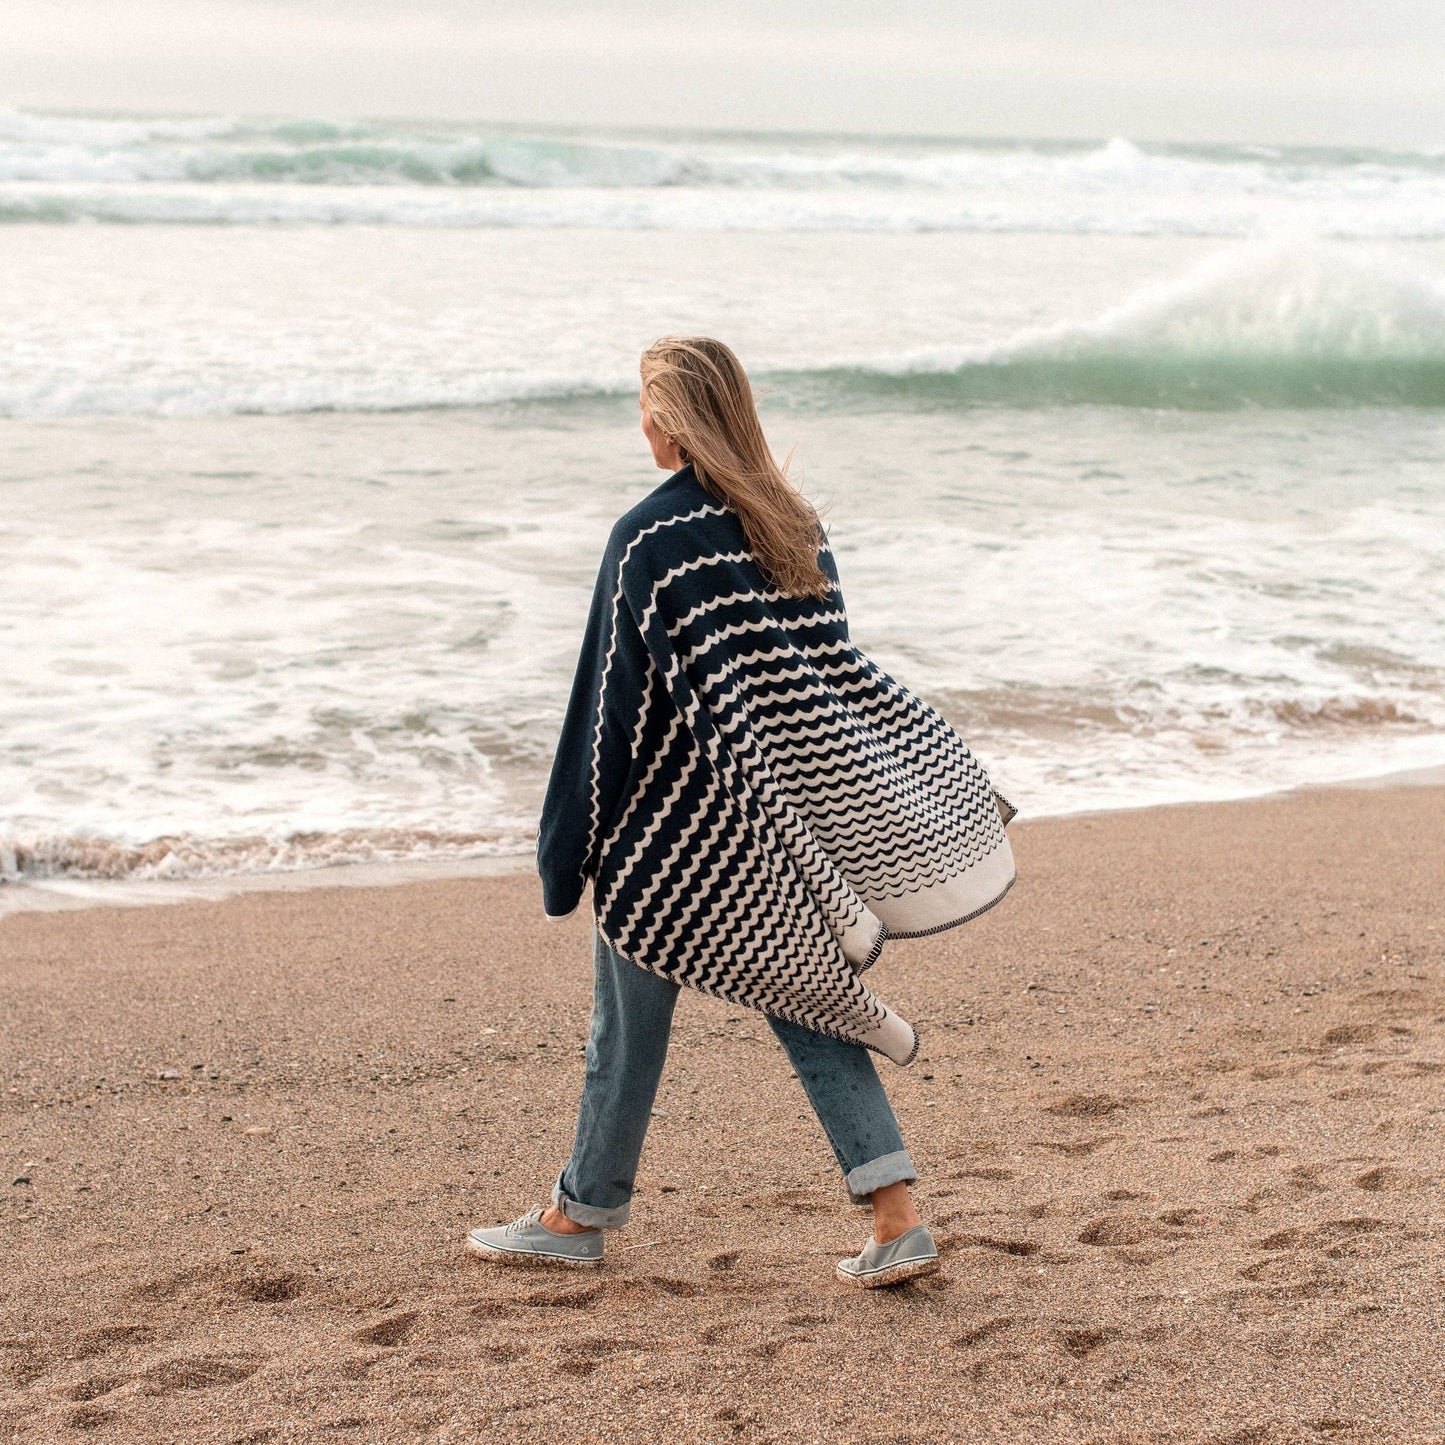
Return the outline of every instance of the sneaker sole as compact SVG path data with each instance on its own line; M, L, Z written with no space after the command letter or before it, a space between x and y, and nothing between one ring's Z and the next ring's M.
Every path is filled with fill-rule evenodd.
M465 1245L466 1251L477 1258L498 1263L526 1266L575 1268L586 1269L601 1267L603 1258L588 1259L556 1254L507 1250L479 1243L469 1237Z
M937 1257L902 1262L867 1274L854 1274L844 1270L841 1266L837 1267L836 1274L841 1281L856 1288L871 1289L894 1285L935 1273L939 1268L939 1261Z

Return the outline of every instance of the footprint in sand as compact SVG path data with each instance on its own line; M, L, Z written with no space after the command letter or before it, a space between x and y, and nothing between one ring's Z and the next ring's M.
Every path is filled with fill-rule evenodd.
M834 1207L831 1200L823 1198L819 1191L804 1189L788 1189L757 1197L763 1202L774 1206L783 1207L800 1214L809 1214L829 1211Z
M68 1345L67 1354L73 1358L88 1358L107 1353L114 1349L126 1347L147 1341L155 1335L154 1326L128 1323L93 1328L78 1333Z
M1295 1165L1286 1172L1286 1179L1291 1188L1302 1193L1315 1193L1326 1192L1329 1186L1320 1182L1320 1175L1329 1172L1329 1166L1324 1164Z
M1240 1268L1237 1272L1238 1277L1252 1284L1263 1284L1277 1279L1296 1280L1301 1263L1293 1252L1283 1251L1268 1256L1264 1259Z
M539 1290L521 1299L490 1299L479 1302L470 1312L479 1319L514 1313L516 1309L557 1309L586 1310L604 1300L617 1307L640 1306L656 1300L660 1297L691 1298L702 1292L701 1287L691 1281L659 1275L644 1278L622 1277L607 1279L597 1283L563 1290L549 1289Z
M577 1377L583 1377L594 1372L598 1366L598 1361L568 1357L560 1361L557 1366L557 1372L566 1375Z
M647 1282L664 1295L680 1298L694 1298L701 1292L699 1285L687 1280L660 1275L647 1276Z
M513 1311L514 1301L503 1298L483 1299L470 1307L468 1313L474 1320L487 1320L509 1316Z
M159 1301L175 1299L179 1296L196 1292L196 1286L206 1287L214 1281L217 1271L216 1266L191 1266L144 1282L134 1288L132 1292L135 1297L149 1301Z
M1001 1237L978 1234L964 1234L953 1237L949 1242L953 1249L979 1247L1015 1256L1026 1257L1038 1253L1041 1248L1040 1243L1030 1240Z
M544 1308L586 1309L603 1296L603 1289L601 1285L590 1285L574 1289L559 1291L544 1290L531 1295L521 1302L530 1308Z
M1369 1023L1346 1023L1329 1028L1321 1037L1321 1045L1327 1047L1340 1047L1348 1045L1368 1043L1374 1040L1378 1032L1376 1025Z
M1273 1233L1258 1240L1255 1247L1264 1250L1275 1251L1293 1248L1305 1244L1308 1237L1308 1230L1296 1227L1291 1227Z
M1173 1230L1185 1230L1197 1232L1209 1229L1214 1222L1211 1216L1193 1206L1162 1211L1157 1217L1158 1221Z
M241 1280L235 1289L239 1298L259 1303L279 1303L294 1300L311 1286L312 1281L304 1275L293 1273L251 1276Z
M1152 1238L1155 1232L1151 1222L1134 1215L1121 1213L1096 1218L1090 1221L1076 1237L1080 1243L1096 1246L1129 1246L1141 1244Z
M1343 1232L1337 1242L1324 1250L1326 1256L1333 1259L1345 1259L1391 1252L1401 1240L1420 1237L1414 1232L1399 1233L1397 1227L1370 1220L1369 1227L1362 1229L1349 1229ZM1357 1221L1336 1221L1336 1225L1354 1226ZM1376 1234L1376 1230L1391 1230L1390 1234Z
M126 1381L124 1376L114 1375L100 1375L71 1386L64 1393L70 1400L86 1402L99 1398L115 1389Z
M729 1426L734 1434L741 1434L759 1427L763 1417L756 1411L745 1413L734 1407L723 1407L714 1412L713 1418L717 1421Z
M645 1349L645 1343L636 1339L596 1336L582 1338L570 1341L565 1345L563 1357L556 1366L559 1373L574 1376L585 1376L596 1370L600 1361L609 1355L620 1352Z
M1358 996L1364 1001L1400 1005L1424 1003L1427 997L1423 990L1406 988L1382 988L1368 991Z
M340 1375L344 1378L354 1380L364 1379L371 1369L383 1359L389 1358L381 1353L367 1357L355 1357L341 1362L337 1368Z
M1273 1431L1268 1423L1256 1423L1247 1425L1205 1438L1203 1445L1265 1445Z
M161 1361L142 1372L138 1380L144 1394L159 1396L235 1383L248 1378L259 1370L264 1361L261 1357L242 1354L203 1354Z
M90 1358L148 1340L154 1333L152 1327L144 1325L117 1325L86 1330L60 1340L37 1335L28 1335L0 1338L0 1379L19 1387L27 1386L48 1373L62 1363Z
M1059 1342L1068 1353L1077 1359L1082 1359L1104 1345L1119 1337L1120 1331L1113 1327L1069 1327L1056 1332Z
M1354 1216L1307 1226L1293 1226L1272 1233L1255 1242L1255 1248L1271 1252L1304 1248L1324 1248L1331 1253L1345 1242L1398 1227L1384 1220L1367 1216Z
M1369 1192L1416 1190L1427 1186L1432 1181L1423 1174L1389 1165L1383 1165L1374 1167L1356 1176L1353 1181L1355 1186Z
M66 1422L72 1429L85 1430L101 1428L116 1419L116 1412L90 1404L83 1404L72 1410L66 1418Z
M524 1357L530 1352L530 1346L513 1341L506 1342L492 1342L488 1344L483 1358L486 1364L507 1364Z
M1068 1141L1035 1141L1035 1146L1068 1157L1084 1157L1091 1154L1104 1145L1120 1137L1112 1134L1087 1139Z
M1060 1117L1077 1118L1104 1117L1133 1106L1136 1101L1102 1093L1098 1094L1076 1093L1067 1096L1046 1107L1042 1111Z
M970 1349L1012 1328L1017 1322L1013 1317L1001 1316L984 1322L966 1331L950 1342L955 1348Z
M384 1347L392 1347L404 1343L412 1333L419 1313L415 1311L407 1311L392 1315L372 1325L353 1331L350 1337L360 1343Z

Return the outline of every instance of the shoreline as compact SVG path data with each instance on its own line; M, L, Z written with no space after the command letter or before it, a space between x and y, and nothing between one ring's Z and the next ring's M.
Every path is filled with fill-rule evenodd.
M73 877L0 881L0 925L6 917L35 912L65 912L95 908L128 908L177 905L193 902L214 902L242 894L309 891L313 889L391 887L412 883L512 875L528 871L533 855L530 850L524 853L489 855L473 858L444 858L358 863L182 879L97 879Z
M0 1239L8 1285L0 1359L0 1429L28 1439L276 1441L337 1432L359 1442L659 1439L685 1445L815 1438L855 1445L898 1436L995 1444L1118 1445L1145 1437L1174 1445L1426 1445L1445 1416L1445 1380L1428 1366L1445 1326L1439 1147L1445 1120L1445 968L1436 876L1445 848L1445 810L1427 789L1323 789L1233 803L1018 821L1011 829L1021 881L1005 903L964 928L888 946L869 982L921 1031L919 1062L881 1072L920 1175L915 1197L939 1244L943 1271L894 1291L858 1292L835 1283L832 1264L867 1237L867 1214L849 1206L826 1142L762 1017L684 990L627 1230L608 1239L605 1266L584 1276L489 1266L463 1256L466 1229L513 1218L543 1198L571 1143L591 998L589 918L543 919L536 878L515 874L376 887L257 891L175 907L20 913L0 927L7 1012L0 1146L12 1185L0 1194Z
M443 858L345 864L272 871L170 879L103 879L66 876L30 879L0 879L0 927L7 917L34 912L65 912L88 909L170 906L197 901L217 901L241 894L336 888L394 887L419 882L526 874L532 870L534 854L531 848L512 854L493 854L472 858ZM1038 822L1070 818L1101 817L1163 810L1223 806L1339 789L1428 788L1445 787L1445 764L1358 776L1324 784L1307 784L1226 798L1188 799L1054 813L1022 815Z

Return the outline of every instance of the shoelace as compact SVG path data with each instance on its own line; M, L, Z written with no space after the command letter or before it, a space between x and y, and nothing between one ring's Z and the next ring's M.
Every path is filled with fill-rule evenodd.
M543 1207L539 1206L534 1208L525 1215L509 1224L505 1228L505 1235L510 1236L518 1234L538 1223L544 1211Z

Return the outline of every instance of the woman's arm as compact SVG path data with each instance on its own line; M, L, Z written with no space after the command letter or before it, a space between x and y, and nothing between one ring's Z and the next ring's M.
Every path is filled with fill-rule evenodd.
M576 909L587 880L595 873L598 849L615 816L632 762L631 741L647 696L648 662L646 649L618 585L618 559L615 543L610 544L599 570L571 692L554 759L540 822L537 857L547 915L558 919Z

